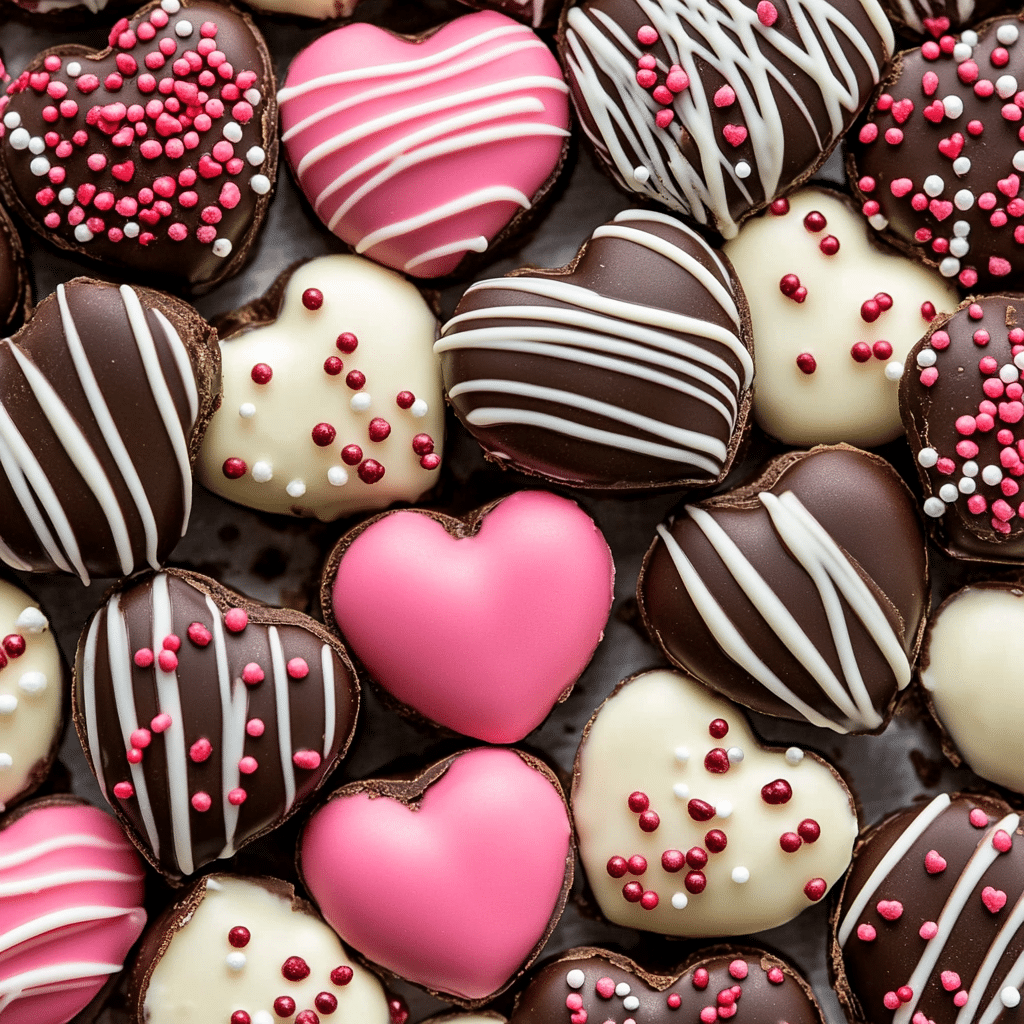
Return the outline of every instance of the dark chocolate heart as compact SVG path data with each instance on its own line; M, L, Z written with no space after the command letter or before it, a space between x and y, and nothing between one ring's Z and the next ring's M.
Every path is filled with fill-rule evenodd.
M31 320L17 335L0 343L0 559L19 570L75 573L87 584L91 575L126 575L147 565L157 569L186 530L191 506L192 464L219 388L219 355L215 331L186 303L150 289L114 285L80 278L61 286L40 304Z
M928 608L927 562L923 532L911 494L891 466L880 457L843 445L778 456L755 483L686 508L667 526L661 526L642 567L637 595L646 626L671 661L733 700L764 713L811 723L841 732L870 732L883 728L899 691L909 683Z
M101 788L132 840L156 868L172 879L190 874L212 860L231 856L238 848L282 823L317 789L346 751L354 729L359 703L358 683L343 647L317 622L298 612L264 606L197 574L173 569L134 577L117 588L90 621L78 644L73 704L76 727Z
M121 19L111 30L108 49L96 54L80 46L60 46L38 55L0 98L0 186L28 225L53 243L109 265L146 275L162 287L207 288L239 270L268 207L277 170L276 88L267 48L249 16L211 0L163 0L146 5L131 20Z

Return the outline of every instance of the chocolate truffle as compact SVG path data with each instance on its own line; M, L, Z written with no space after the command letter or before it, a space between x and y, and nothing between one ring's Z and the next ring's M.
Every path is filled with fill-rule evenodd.
M467 290L437 344L446 392L459 418L495 463L572 486L632 491L656 487L709 486L721 481L730 467L746 429L753 374L748 309L727 260L676 218L653 211L631 210L596 230L572 263L557 270L522 269L506 277L475 283Z
M651 635L671 661L724 695L755 710L843 732L869 732L883 729L899 692L909 683L928 608L927 560L923 532L911 493L884 459L841 444L773 458L755 483L687 507L666 525L661 526L644 562L637 587L642 616Z
M14 225L2 204L0 204L0 333L19 327L26 317L31 304L29 272L21 242Z

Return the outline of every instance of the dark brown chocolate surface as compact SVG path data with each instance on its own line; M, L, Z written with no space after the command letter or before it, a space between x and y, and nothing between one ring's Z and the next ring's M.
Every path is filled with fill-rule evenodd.
M172 569L162 574L144 574L122 584L93 618L79 642L73 704L76 726L94 770L102 776L102 788L129 835L152 865L172 879L188 874L282 823L315 791L349 747L360 702L358 684L344 649L320 624L301 613L261 606L197 574ZM180 638L175 668L167 672L135 660L141 648L160 654L165 635ZM135 728L148 729L151 740L134 766L126 757ZM226 614L230 609L245 609L248 623L238 632ZM198 622L213 636L204 645L193 639L188 627ZM151 723L158 714L171 714L171 725L161 733ZM242 676L256 665L264 676L259 682L243 683ZM287 665L294 659L303 659L307 673L297 676ZM315 765L296 763L295 755L316 751ZM257 765L249 773L236 767L247 756ZM117 784L131 783L132 795L118 796ZM248 723L259 719L264 729L254 736ZM230 792L242 791L241 803L232 803ZM205 811L197 794L205 794L210 800ZM166 580L165 597L158 592L160 578ZM237 806L237 826L228 824ZM334 679L325 679L325 663Z
M27 314L30 303L29 275L22 246L14 225L4 207L0 204L0 334L19 327Z
M1005 5L998 0L969 0L965 3L954 0L882 0L882 4L897 29L912 38L938 39L951 30L966 28L1005 9Z
M769 463L765 473L752 485L698 504L725 533L793 617L816 651L840 681L849 679L840 660L836 638L815 580L778 533L758 493L793 494L828 534L870 592L911 664L916 656L928 607L927 565L924 538L911 495L890 465L880 458L844 445L781 456ZM731 699L763 713L801 720L800 712L768 690L726 653L726 646L700 614L663 539L657 537L648 552L638 585L638 598L648 630L672 662ZM726 618L765 665L811 708L846 731L873 731L864 722L848 718L836 707L766 618L767 603L750 598L723 563L723 559L690 513L678 516L668 529ZM897 693L897 680L878 644L837 586L836 590L857 663L873 708L886 721Z
M562 0L462 0L466 5L479 9L493 9L536 27L550 27L556 22L562 7Z
M248 15L209 0L166 0L143 7L130 22L123 18L110 30L111 49L95 54L83 47L65 46L39 54L14 82L2 115L6 131L0 139L0 188L30 226L57 245L136 275L145 275L162 288L201 290L234 274L241 266L268 207L276 174L277 140L276 87L266 46Z

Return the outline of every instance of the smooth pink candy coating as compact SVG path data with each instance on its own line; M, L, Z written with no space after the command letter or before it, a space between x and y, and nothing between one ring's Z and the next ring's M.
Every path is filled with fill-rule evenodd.
M510 750L479 748L460 755L441 778L427 789L415 812L396 800L359 794L334 799L312 816L300 843L300 867L307 886L327 921L341 938L371 960L422 986L468 999L483 999L504 986L544 935L558 903L571 850L571 830L563 798L547 778Z
M0 834L0 988L0 1018L4 1024L65 1024L91 1002L111 975L119 971L145 924L143 867L135 851L113 819L98 808L84 804L39 806L27 811Z
M532 30L495 11L460 16L423 41L414 44L368 24L346 25L316 40L293 60L279 98L285 151L301 187L323 221L339 237L379 263L424 278L452 273L468 251L483 251L517 213L527 207L558 166L568 129L568 91L555 58Z
M513 494L487 513L476 535L457 540L428 515L406 510L386 515L359 535L343 554L332 590L334 616L349 645L374 678L395 697L432 720L464 734L499 744L518 741L542 722L563 692L580 676L602 636L613 598L614 566L608 544L590 517L573 502L539 490Z

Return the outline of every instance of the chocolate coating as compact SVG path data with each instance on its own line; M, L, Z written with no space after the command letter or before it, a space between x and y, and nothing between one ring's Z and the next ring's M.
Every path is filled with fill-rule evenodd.
M20 326L27 314L31 304L29 273L20 239L12 222L4 207L0 204L0 332L5 332Z
M1024 303L1020 296L997 295L963 303L952 316L936 318L929 332L910 353L900 387L901 412L922 483L926 520L934 542L954 557L987 562L1018 562L1024 555L1024 518L1019 514L1020 500L1018 480L1024 473L1018 442L1023 440L1024 394L1018 361L1024 362Z
M343 647L312 619L297 612L260 605L198 574L173 569L134 577L117 588L90 621L79 642L73 696L75 724L94 773L127 833L154 867L174 880L222 857L282 823L313 793L347 750L354 728L360 699L356 678ZM132 734L140 728L149 732L136 764L124 753L140 739ZM158 659L173 653L168 669L138 653L147 649ZM163 731L151 723L161 713L171 717ZM207 634L196 640L189 628L199 622ZM237 630L238 608L246 612L247 624ZM118 787L129 782L130 796Z
M643 563L637 596L647 629L671 661L719 692L762 713L811 722L842 732L869 732L883 728L899 690L907 685L922 635L928 604L927 558L922 530L909 490L885 460L845 445L779 456L755 483L689 507L658 534ZM829 603L837 599L843 618L829 618Z
M447 395L458 416L493 461L560 483L626 491L669 486L708 486L723 479L747 428L753 370L747 306L728 261L679 221L665 214L636 210L624 212L595 231L571 265L555 270L527 270L470 286L437 343Z
M1024 209L1018 165L1020 108L1014 103L1018 81L1024 81L1024 48L1017 15L987 21L966 38L978 37L976 44L964 43L960 37L946 36L943 45L931 40L921 48L904 51L868 109L865 121L848 140L849 175L873 225L910 254L957 280L965 288L985 292L1018 287L1024 283L1024 257L1016 234Z
M211 0L165 0L145 6L129 21L123 18L111 29L110 48L97 54L78 46L58 47L38 55L14 83L1 113L6 131L0 139L0 187L26 223L52 243L111 266L153 279L160 287L204 290L239 271L268 207L276 174L277 134L276 88L267 48L249 16Z
M1024 931L1019 927L1024 875L1024 844L1018 818L1003 801L988 796L942 795L934 800L899 812L868 832L861 842L835 914L832 952L837 992L851 1021L904 1024L920 1013L936 1024L951 1024L958 1019L989 1023L1015 1019L1012 994L999 998L1007 986L1014 994L1021 981L1013 966L1024 950ZM1004 853L993 842L999 829L1013 842ZM902 1002L895 994L903 985L912 989L912 997ZM880 878L869 882L875 869L880 869ZM939 925L934 935L928 922ZM978 824L969 818L973 808Z
M77 278L41 302L30 322L0 349L0 557L15 568L32 571L77 573L86 584L91 576L127 575L147 564L157 568L186 529L191 503L191 466L219 387L219 355L214 332L189 305L161 293Z
M952 29L961 29L999 12L1005 6L997 0L967 0L963 4L952 0L883 0L883 6L898 29L911 36L938 39Z
M736 234L739 222L804 180L826 159L884 74L894 45L890 23L876 0L726 4L716 0L687 4L674 0L585 0L566 9L560 35L560 52L583 129L619 184L690 216L730 238ZM657 38L637 36L643 27L656 28ZM637 63L650 56L656 63L652 69ZM677 64L683 76L668 77ZM650 77L643 84L637 71Z
M738 986L741 994L736 998L741 1016L764 1022L787 1022L791 1024L819 1024L822 1015L809 985L788 963L763 951L746 947L716 947L694 954L672 975L649 974L624 956L593 947L583 947L570 950L538 971L518 1000L508 1024L550 1024L567 1018L567 999L578 995L591 1022L633 1020L638 1024L673 1024L677 1021L697 1021L705 1007L715 1007L718 994ZM610 989L625 985L628 989L623 996Z

